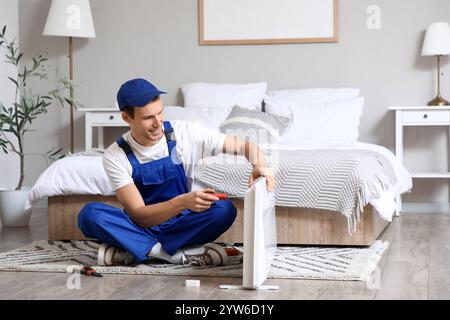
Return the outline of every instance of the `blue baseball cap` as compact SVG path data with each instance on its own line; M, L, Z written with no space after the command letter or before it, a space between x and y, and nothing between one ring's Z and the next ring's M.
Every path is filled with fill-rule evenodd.
M120 111L127 107L142 107L146 105L155 98L162 94L166 94L166 92L161 91L155 87L152 83L144 79L139 78L137 79L133 79L126 82L121 86L117 94L117 101Z

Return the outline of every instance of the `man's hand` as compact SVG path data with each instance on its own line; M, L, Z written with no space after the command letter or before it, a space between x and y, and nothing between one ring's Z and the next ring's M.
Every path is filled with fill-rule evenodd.
M178 196L182 202L184 207L191 210L195 212L201 212L209 209L214 201L220 200L216 197L211 195L210 193L215 193L214 189L209 188L198 191L195 191L188 193L183 194Z
M269 192L273 192L275 187L275 177L273 173L272 169L266 166L261 166L255 165L249 179L249 186L251 186L256 179L262 176L266 177L266 183L267 189Z
M249 186L251 186L255 180L261 176L265 176L266 178L267 189L269 192L273 192L275 187L275 177L271 168L267 167L266 164L264 152L255 144L249 141L245 141L241 140L236 137L232 136L227 136L224 143L223 148L223 153L238 155L244 155L247 159L253 166L253 170L251 175L249 179Z

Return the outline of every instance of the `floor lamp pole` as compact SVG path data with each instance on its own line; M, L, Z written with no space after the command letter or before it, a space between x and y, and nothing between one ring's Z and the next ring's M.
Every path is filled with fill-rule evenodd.
M70 151L72 155L74 152L74 108L73 101L74 95L72 83L73 77L73 38L69 37L69 69L70 91L70 101L71 99L70 108Z

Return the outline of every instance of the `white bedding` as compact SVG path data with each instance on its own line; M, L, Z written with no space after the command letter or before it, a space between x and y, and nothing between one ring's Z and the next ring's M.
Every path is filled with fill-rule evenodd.
M108 178L103 168L101 156L91 156L81 155L66 158L59 160L51 165L47 170L43 172L29 193L27 207L31 206L37 201L46 197L61 195L80 194L103 195L108 196L114 194ZM370 150L378 152L385 156L391 163L398 181L397 185L392 190L384 192L377 199L369 199L369 203L379 212L382 217L390 217L395 210L395 199L396 195L410 192L412 188L412 179L410 174L407 170L397 159L393 153L384 147L373 144L361 142L357 142L353 147L344 149L349 150ZM202 187L201 183L194 182L192 189L197 189ZM287 146L282 149L289 149Z

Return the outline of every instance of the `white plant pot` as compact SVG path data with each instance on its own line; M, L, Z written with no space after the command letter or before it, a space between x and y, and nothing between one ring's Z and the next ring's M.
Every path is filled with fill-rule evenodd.
M3 227L25 227L29 225L30 218L31 212L31 208L25 211L25 206L28 195L30 188L22 188L22 190L10 190L0 189L0 219Z

